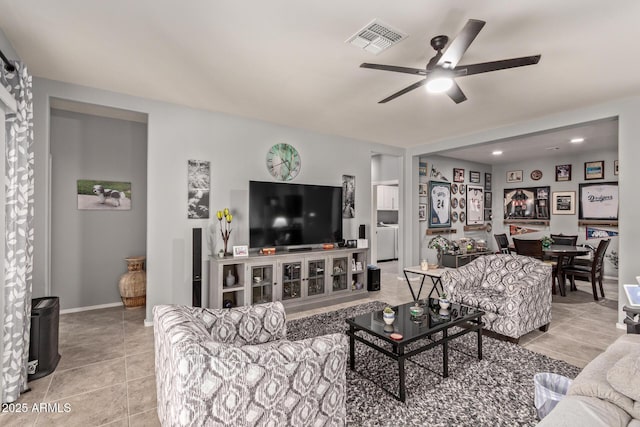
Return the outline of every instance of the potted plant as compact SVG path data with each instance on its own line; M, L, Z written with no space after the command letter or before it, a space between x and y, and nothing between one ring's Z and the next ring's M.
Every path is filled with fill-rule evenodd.
M436 236L431 239L428 244L428 249L436 249L437 253L438 267L442 267L442 254L448 250L451 244L451 242L447 239L442 236Z
M547 236L545 236L541 239L542 243L542 246L545 248L549 248L551 244L555 243L554 242L554 241L551 237Z
M445 309L446 309L450 306L450 302L446 293L447 292L444 292L439 295L439 299L438 301L440 308Z
M394 322L395 318L395 313L393 309L388 306L384 308L383 313L383 319L385 323L385 324L390 325Z

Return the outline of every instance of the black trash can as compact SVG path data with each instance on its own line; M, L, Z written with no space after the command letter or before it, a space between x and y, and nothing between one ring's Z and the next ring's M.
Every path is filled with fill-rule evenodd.
M377 266L369 265L367 269L367 291L379 291L381 282L380 275L381 270Z
M58 351L59 325L59 314L60 310L59 297L44 297L32 299L31 326L28 371L28 381L34 380L50 374L54 371L61 357Z

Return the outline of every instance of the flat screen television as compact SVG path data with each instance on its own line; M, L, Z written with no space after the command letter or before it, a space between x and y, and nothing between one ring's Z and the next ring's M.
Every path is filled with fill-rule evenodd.
M249 205L250 247L254 248L276 246L298 246L337 242L342 241L342 187L250 181L249 186Z

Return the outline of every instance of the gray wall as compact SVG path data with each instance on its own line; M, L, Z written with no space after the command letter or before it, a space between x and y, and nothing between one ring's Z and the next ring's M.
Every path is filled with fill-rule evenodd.
M618 155L620 172L618 177L619 181L620 210L618 231L619 259L618 279L619 289L618 295L619 319L624 318L622 307L628 303L622 287L623 283L634 283L639 271L637 260L637 243L640 239L640 224L637 220L637 212L640 212L640 200L637 196L637 187L640 180L640 169L636 164L640 154L640 119L640 97L629 97L573 110L558 112L542 117L502 127L479 131L475 133L420 145L407 150L407 156L405 160L405 181L417 183L418 160L419 156L465 146L480 144L493 141L603 119L618 118L619 128ZM408 230L405 236L404 251L413 255L407 257L408 262L418 263L419 239ZM413 201L414 208L406 210L412 212L417 208L417 199L406 198ZM411 220L413 214L409 212L404 220Z
M439 180L430 176L432 166L441 173L449 182L453 183L453 168L461 168L465 170L464 180L463 184L466 186L470 184L469 180L469 171L480 171L480 184L471 184L472 185L484 187L485 179L485 173L492 173L492 166L485 164L460 160L442 156L434 155L420 157L420 162L427 163L427 176L420 176L416 173L419 183L428 183L429 180ZM426 259L431 263L437 263L437 253L435 249L428 249L428 242L435 236L426 234L428 227L428 220L426 221L419 221L419 253L420 259ZM463 237L478 239L482 239L488 241L491 235L485 231L464 231L465 222L457 221L452 223L452 229L456 229L456 233L446 234L442 235L449 240L458 240ZM428 197L418 197L419 203L427 204L427 214L428 212ZM459 214L467 210L459 207L451 210ZM459 200L461 196L459 193L451 195ZM415 187L415 194L418 194L418 184Z
M388 183L391 181L398 182L400 178L400 170L401 158L396 156L384 155L374 155L372 158L372 163L371 174L373 183Z
M147 133L146 124L51 109L50 139L52 163L51 180L51 294L59 296L62 309L84 307L119 302L118 281L120 276L127 271L125 258L131 256L144 256L146 252L146 206L147 194L146 169ZM77 210L76 183L78 179L90 179L132 182L131 211Z
M506 233L510 238L508 224L504 224L504 188L549 186L551 193L558 191L576 191L576 203L579 203L579 183L592 183L618 181L618 176L614 175L614 160L618 159L618 154L616 150L607 151L590 151L582 153L578 156L559 156L549 159L534 159L524 162L494 166L494 186L495 192L493 202L494 219L493 224L493 233ZM600 239L586 239L586 227L578 227L578 206L576 206L576 215L550 215L550 226L528 225L522 225L527 228L540 230L539 232L531 233L521 236L521 238L539 238L552 234L578 235L578 244L587 243L594 246L598 245ZM584 162L605 160L605 179L584 181ZM555 166L563 164L572 164L572 180L565 182L555 182ZM511 170L523 170L523 183L506 183L506 173ZM606 277L618 277L618 271L607 257L604 264ZM612 250L618 252L618 237L612 237L606 254L610 254ZM535 181L530 178L530 173L535 169L539 169L544 173L542 179ZM618 227L592 226L597 228L618 231ZM495 249L495 239L490 241Z
M272 181L265 164L266 153L273 144L283 142L293 144L301 154L302 170L293 183L300 183L341 186L342 174L354 175L356 179L356 200L362 201L357 205L355 218L343 221L345 238L356 238L359 224L370 225L371 209L368 201L371 197L371 154L376 153L403 155L404 149L307 131L239 117L216 113L50 80L34 78L35 181L35 201L34 296L46 295L49 291L47 254L49 230L47 214L50 208L47 192L49 170L47 160L49 151L50 101L51 97L107 106L148 114L147 165L147 321L151 319L151 308L157 304L191 304L191 236L193 227L202 227L208 230L204 237L212 237L214 248L221 245L216 220L189 220L186 215L187 163L189 159L211 160L211 211L229 207L235 213L230 245L248 244L248 180ZM204 260L203 279L208 280L206 260Z

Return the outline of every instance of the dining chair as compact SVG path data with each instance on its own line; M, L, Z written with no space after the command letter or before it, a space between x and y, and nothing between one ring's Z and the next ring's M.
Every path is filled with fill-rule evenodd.
M520 255L532 257L552 266L552 293L556 294L556 284L560 282L557 276L557 262L555 261L544 259L544 253L541 240L537 239L519 239L513 238L516 253Z
M571 287L575 288L575 277L590 279L592 286L594 300L598 301L598 296L596 284L596 280L598 282L602 298L605 298L603 286L603 277L604 273L603 268L603 262L607 248L610 243L610 239L605 240L601 240L597 248L593 259L590 265L575 264L563 265L563 275L570 277L571 283Z
M555 242L552 244L558 245L575 246L577 243L578 236L576 235L550 234L551 239Z
M509 243L507 235L504 233L502 234L494 234L494 237L497 243L499 251L499 253L509 254L511 251L509 247Z
M532 257L543 261L544 254L541 240L537 239L521 239L513 238L516 253L520 255Z

